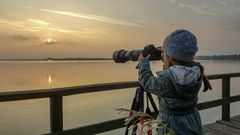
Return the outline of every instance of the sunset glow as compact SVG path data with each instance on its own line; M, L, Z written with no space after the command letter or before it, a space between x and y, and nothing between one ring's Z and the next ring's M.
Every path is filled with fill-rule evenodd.
M49 73L48 78L48 83L52 83L52 77Z
M28 19L26 20L37 24L39 24L44 26L48 26L50 23L45 21L32 19Z
M48 38L46 39L47 43L58 42L56 40L51 38Z
M52 38L47 38L44 43L46 43L48 45L56 44L57 42L57 40Z
M45 58L46 56L53 57L111 57L113 52L118 49L141 49L147 44L154 44L157 46L161 46L165 37L174 30L182 28L191 30L197 36L199 48L198 55L210 55L233 54L238 54L240 49L239 42L240 28L239 24L240 4L240 0L233 0L229 1L223 0L214 0L210 1L202 0L160 0L142 1L134 0L130 2L125 0L118 1L102 0L104 1L94 0L90 1L78 0L80 1L70 0L67 1L63 0L53 1L45 0L16 0L12 1L6 0L0 0L0 6L1 10L0 17L0 40L1 38L0 55L0 59L23 58ZM54 47L46 47L49 45L54 45Z

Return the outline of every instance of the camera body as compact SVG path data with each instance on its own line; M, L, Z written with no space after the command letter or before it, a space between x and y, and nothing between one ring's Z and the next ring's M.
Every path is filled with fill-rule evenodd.
M113 60L117 63L124 63L128 61L137 61L139 57L141 54L145 57L149 55L150 55L150 56L149 60L152 61L157 60L161 60L162 58L162 51L161 47L157 47L157 49L154 45L150 44L150 45L145 46L143 50L135 50L127 51L123 49L121 50L116 50L113 54Z

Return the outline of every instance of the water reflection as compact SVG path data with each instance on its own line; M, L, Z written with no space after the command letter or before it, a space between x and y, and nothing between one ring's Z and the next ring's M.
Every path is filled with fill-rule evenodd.
M52 82L52 77L50 73L48 76L48 83L51 84Z
M126 81L136 81L138 77L135 67L137 63L135 62L130 62L123 64L117 64L110 61L82 62L76 61L72 62L56 61L37 61L33 62L0 62L0 73L2 77L0 80L0 92L9 91L24 90L39 89L59 87L75 86L100 83ZM122 116L116 114L115 108L129 108L134 94L134 89L124 90L115 91L104 92L83 94L66 97L65 96L63 101L64 107L64 122L66 128L72 128L94 123L117 118ZM44 104L38 103L42 106L36 106L33 102L37 100L28 100L30 105L26 107L19 102L15 105L4 103L0 104L1 109L0 114L0 134L18 134L22 135L31 134L40 134L46 131L49 131L49 125L45 122L49 120L49 109L45 109L49 106L46 100ZM206 70L206 74L212 74L232 72L240 72L240 61L201 61ZM221 98L221 80L210 80L213 86L213 90L205 93L200 90L199 97L199 102L201 102ZM204 124L220 119L219 107L201 111L202 119ZM240 92L238 91L240 78L231 79L231 95L238 95ZM151 67L154 73L162 68L162 62L152 62ZM234 114L239 114L239 103L231 104L231 116ZM27 114L27 118L18 120L15 118L21 118ZM39 131L32 131L27 129L30 128L35 128ZM25 123L20 125L15 123ZM32 122L34 121L39 121L36 123ZM16 131L12 131L13 127Z

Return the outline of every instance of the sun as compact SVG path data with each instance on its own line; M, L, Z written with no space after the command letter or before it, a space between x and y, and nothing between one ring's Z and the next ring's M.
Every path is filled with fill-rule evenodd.
M59 42L55 39L51 38L47 38L44 40L44 44L49 45L57 44Z
M49 43L57 42L57 40L52 38L48 38L47 37L46 42Z

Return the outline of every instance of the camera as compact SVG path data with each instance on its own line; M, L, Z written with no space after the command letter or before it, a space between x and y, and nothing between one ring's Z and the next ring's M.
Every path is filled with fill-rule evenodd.
M143 50L135 50L127 51L123 49L122 50L118 50L114 51L113 56L113 60L117 63L124 63L128 61L137 61L139 56L142 54L145 57L149 55L150 55L150 56L149 60L152 61L161 60L162 58L162 51L161 47L155 47L154 45L150 44L151 45L146 45Z

